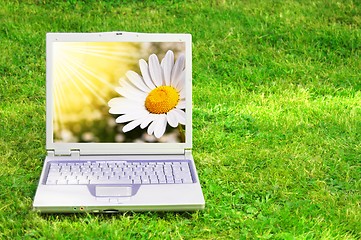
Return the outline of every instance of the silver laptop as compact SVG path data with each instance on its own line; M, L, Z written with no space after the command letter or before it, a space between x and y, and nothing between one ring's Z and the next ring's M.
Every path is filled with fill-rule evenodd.
M33 209L42 212L106 212L129 211L183 211L203 209L205 203L192 154L192 75L191 34L154 34L119 32L107 32L105 33L48 33L46 37L46 92L46 146L47 154L33 204Z

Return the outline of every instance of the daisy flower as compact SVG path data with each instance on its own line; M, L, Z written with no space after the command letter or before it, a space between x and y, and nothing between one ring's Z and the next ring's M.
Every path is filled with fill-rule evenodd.
M175 128L180 124L185 125L185 108L186 104L185 95L185 60L184 55L179 56L176 62L174 62L174 54L170 49L160 63L157 56L153 54L149 56L148 64L144 59L139 59L139 64L141 75L133 71L128 71L125 79L120 80L120 86L114 89L122 96L110 100L108 104L110 108L108 113L121 115L115 119L116 123L128 123L121 129L124 133L132 130L138 126L142 129L147 127L147 133L150 135L154 134L156 138L162 137L165 132L167 125Z

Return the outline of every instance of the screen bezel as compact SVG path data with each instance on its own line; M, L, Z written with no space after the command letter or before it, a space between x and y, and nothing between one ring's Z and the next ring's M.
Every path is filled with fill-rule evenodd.
M69 154L73 150L78 150L84 155L115 154L183 154L185 149L191 149L192 145L192 69L191 36L190 34L133 33L125 32L109 32L107 33L48 33L46 36L46 93L46 147L48 151L53 150L56 154L65 155ZM54 142L53 129L53 83L53 42L185 42L186 76L185 80L186 94L186 114L185 137L185 142L179 143L68 143Z

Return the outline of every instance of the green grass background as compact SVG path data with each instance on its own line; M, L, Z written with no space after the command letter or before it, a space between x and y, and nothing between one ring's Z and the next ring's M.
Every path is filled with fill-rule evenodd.
M0 239L7 239L279 239L361 239L361 53L361 1L337 0L185 1L68 1L13 1L1 0L0 6ZM45 154L45 32L90 32L115 30L146 32L184 32L193 34L193 121L194 155L206 201L205 211L187 213L128 213L112 215L41 215L30 210Z

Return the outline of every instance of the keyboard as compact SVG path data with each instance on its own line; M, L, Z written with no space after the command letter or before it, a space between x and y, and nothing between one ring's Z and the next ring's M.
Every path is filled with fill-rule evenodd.
M175 161L135 161L130 161L64 161L48 162L48 173L45 184L50 185L79 185L98 184L182 184L193 183L192 175L190 167L189 161L185 160Z

